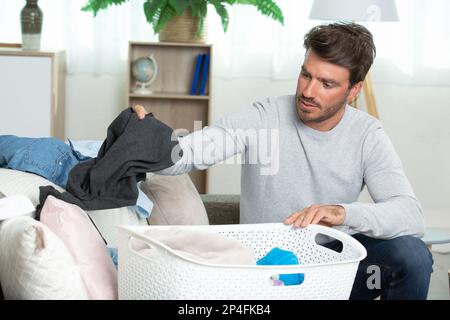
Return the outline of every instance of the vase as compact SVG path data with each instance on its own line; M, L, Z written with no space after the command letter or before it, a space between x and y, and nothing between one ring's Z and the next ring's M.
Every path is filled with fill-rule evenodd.
M22 48L25 50L40 50L40 43L42 26L43 18L43 13L37 4L38 0L27 0L25 5L21 12L21 20L22 42Z
M161 30L159 33L159 42L175 42L198 43L204 43L207 35L206 20L205 18L204 22L203 27L198 36L196 36L197 29L198 23L198 18L192 16L190 9L187 9L182 16L175 16L171 18Z

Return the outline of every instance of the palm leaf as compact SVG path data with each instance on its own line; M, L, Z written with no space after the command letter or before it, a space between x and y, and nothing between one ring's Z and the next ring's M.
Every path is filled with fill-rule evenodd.
M228 27L229 21L229 17L228 12L226 8L221 2L221 0L210 0L211 4L214 6L217 13L220 17L221 19L222 25L224 32L226 32Z
M98 11L106 8L112 5L120 5L129 0L90 0L80 9L83 11L93 11L94 17L95 17Z
M172 7L168 6L165 6L161 8L160 14L158 19L156 25L152 26L154 27L154 31L155 33L159 33L161 29L165 26L167 22L173 18L176 14L176 12Z
M262 14L272 18L273 19L280 22L282 24L284 24L284 17L281 10L275 2L271 0L227 0L228 3L232 2L233 3L252 5L256 6L257 8Z
M197 30L195 36L199 38L202 29L203 29L205 19L207 12L207 1L203 0L190 0L190 4L192 15L193 17L197 17L198 19Z
M145 0L143 6L146 19L152 26L155 33L158 33L166 24L170 20L177 15L182 15L190 7L192 16L198 18L197 32L195 36L199 36L204 24L207 13L207 4L212 4L220 17L223 29L226 33L229 23L229 16L226 5L243 4L256 6L258 11L284 25L284 18L281 10L273 0ZM99 11L107 8L113 5L120 5L129 0L89 0L82 8L81 11L92 11L95 17Z
M177 16L178 15L182 15L185 11L189 4L188 1L184 0L169 0L168 2L171 7L175 10Z
M207 1L203 0L190 0L190 6L192 11L192 15L195 17L200 17L198 18L204 17L202 18L206 17L207 11Z
M144 12L147 22L151 24L153 28L154 32L157 27L158 23L160 19L161 11L163 7L167 5L167 0L158 1L146 0L143 5L144 9Z

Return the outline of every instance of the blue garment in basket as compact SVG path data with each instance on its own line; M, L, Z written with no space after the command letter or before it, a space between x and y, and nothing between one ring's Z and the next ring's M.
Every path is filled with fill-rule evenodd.
M268 252L265 256L257 261L257 265L298 265L299 263L297 256L293 252L285 250L275 247ZM283 282L281 283L286 286L293 285L298 285L304 282L304 274L299 273L297 274L280 274L278 280Z

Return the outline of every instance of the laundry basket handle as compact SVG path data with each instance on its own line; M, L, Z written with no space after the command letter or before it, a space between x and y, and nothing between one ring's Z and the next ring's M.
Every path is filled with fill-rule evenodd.
M354 244L358 242L350 236L340 231L334 229L330 227L327 227L315 224L310 224L307 228L309 229L312 234L311 240L316 244L317 244L316 239L317 235L320 234L333 238L341 242L343 247L341 253L343 253L347 252L349 246L349 242L351 242L353 246Z
M163 248L163 246L147 236L138 232L135 232L126 227L119 227L127 233L126 238L128 251L148 261L152 261L150 257L143 254L134 248L133 249L132 242L134 240L139 240L141 241L147 246L146 249L154 250L158 251L167 249L170 250L170 248Z

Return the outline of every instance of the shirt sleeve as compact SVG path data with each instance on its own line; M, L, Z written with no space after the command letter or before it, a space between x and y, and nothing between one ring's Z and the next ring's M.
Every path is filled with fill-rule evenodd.
M241 111L219 119L213 125L191 133L183 137L179 137L179 146L183 152L182 157L174 165L170 167L154 173L165 175L177 175L196 170L203 170L213 165L221 162L237 154L243 154L251 143L255 135L253 131L267 126L268 101L255 103L252 106L245 108Z
M380 127L368 134L363 145L363 172L364 181L372 198L375 203L360 203L340 204L345 208L346 214L344 224L357 232L362 233L374 238L389 239L404 235L410 235L422 238L425 229L423 211L404 172L401 161L397 154L391 141L383 129Z

